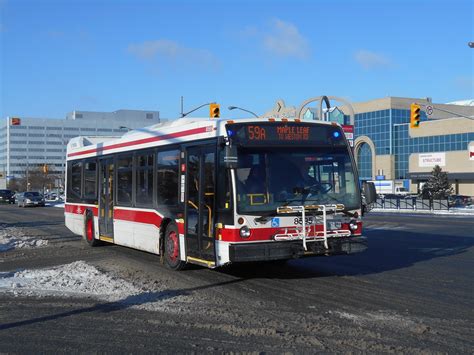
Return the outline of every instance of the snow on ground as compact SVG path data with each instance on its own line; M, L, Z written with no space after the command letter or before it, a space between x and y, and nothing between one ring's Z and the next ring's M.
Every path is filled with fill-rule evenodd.
M409 329L416 333L423 333L429 330L429 327L418 320L413 319L407 316L403 316L393 312L384 311L374 312L369 312L362 314L355 314L346 312L334 311L330 311L327 313L333 314L343 319L349 320L361 326L365 326L371 324L399 329Z
M30 296L87 297L94 298L102 301L106 301L105 305L112 307L132 307L154 311L169 311L178 312L186 310L182 307L191 302L185 293L166 289L163 285L155 284L152 290L137 286L125 280L100 271L95 267L83 261L77 261L70 264L62 265L50 268L31 270L22 270L15 272L0 272L0 292L6 292L18 296Z
M8 227L4 225L0 225L0 252L2 252L14 249L26 248L39 247L47 245L48 241L25 235L23 228L17 227Z

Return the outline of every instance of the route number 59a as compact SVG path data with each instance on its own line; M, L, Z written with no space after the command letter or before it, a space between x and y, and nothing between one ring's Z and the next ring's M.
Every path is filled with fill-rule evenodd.
M248 126L248 136L249 140L262 140L266 139L266 134L265 129L259 126Z

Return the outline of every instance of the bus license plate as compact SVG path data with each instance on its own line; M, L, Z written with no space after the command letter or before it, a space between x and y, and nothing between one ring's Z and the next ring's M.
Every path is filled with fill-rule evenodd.
M316 218L312 217L306 217L305 220L305 224L308 225L312 225L316 224L317 221ZM302 225L303 220L302 217L298 217L294 219L294 224L297 225Z
M342 225L341 222L337 222L331 221L330 223L329 221L327 225L329 230L336 230L341 229Z

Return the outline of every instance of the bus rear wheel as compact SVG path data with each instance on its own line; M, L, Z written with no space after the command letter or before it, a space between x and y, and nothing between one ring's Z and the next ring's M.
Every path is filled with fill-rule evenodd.
M166 264L170 269L175 270L179 270L183 269L186 263L180 259L179 234L178 229L175 223L171 223L167 226L164 238L164 253Z
M85 220L85 230L84 234L86 242L92 247L96 246L100 244L99 240L95 239L94 220L92 212L89 209L86 213Z

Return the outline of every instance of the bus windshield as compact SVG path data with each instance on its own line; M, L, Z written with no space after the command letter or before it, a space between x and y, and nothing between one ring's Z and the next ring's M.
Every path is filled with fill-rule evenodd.
M238 160L238 167L235 171L237 188L237 205L239 214L267 214L274 213L279 206L311 205L322 204L326 205L343 204L346 210L352 210L360 208L360 194L351 159L346 147L310 148L304 147L291 149L287 147L278 149L244 148L239 149Z

